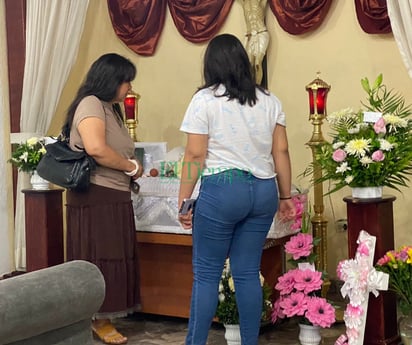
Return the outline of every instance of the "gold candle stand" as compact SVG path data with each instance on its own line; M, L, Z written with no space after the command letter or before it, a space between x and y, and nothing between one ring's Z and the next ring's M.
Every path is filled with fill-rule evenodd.
M325 142L322 132L322 127L323 121L326 117L326 97L330 87L329 85L319 78L319 71L317 78L305 87L309 94L310 112L309 119L313 126L312 138L306 143L311 149L312 153L313 175L313 181L319 180L322 176L322 170L316 159L316 152ZM327 225L328 221L324 215L323 190L323 183L314 183L314 203L313 208L314 214L311 219L313 236L321 239L320 244L314 248L317 255L316 268L323 272L327 272ZM325 297L330 287L330 280L325 277L322 289L322 296Z

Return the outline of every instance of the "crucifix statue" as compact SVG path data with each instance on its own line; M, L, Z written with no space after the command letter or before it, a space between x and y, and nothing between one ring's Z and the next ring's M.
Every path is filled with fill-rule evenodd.
M256 83L261 85L264 73L263 68L263 62L269 42L269 34L265 24L265 11L267 3L267 0L239 0L243 7L245 20L247 29L245 47L254 71Z

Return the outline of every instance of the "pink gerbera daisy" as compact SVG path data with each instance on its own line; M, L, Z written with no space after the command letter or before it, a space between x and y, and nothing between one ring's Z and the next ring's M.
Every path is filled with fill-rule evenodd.
M283 299L283 297L281 297L275 301L272 312L271 317L272 322L275 323L278 319L282 319L285 318L285 313L284 315L283 310L280 306L280 303Z
M294 285L295 281L294 279L295 275L295 272L297 269L293 270L291 270L287 272L278 278L278 282L275 287L280 293L280 295L285 295L291 293L293 290Z
M307 303L307 311L305 317L314 325L322 327L322 328L329 327L335 322L335 310L324 298L316 297L310 297L310 303Z
M318 271L313 271L309 269L301 270L297 269L295 273L294 278L295 284L294 286L296 290L301 291L307 294L314 291L319 290L321 287L323 282L321 278L322 273Z
M292 317L296 315L300 315L300 316L304 315L305 312L307 307L306 298L307 298L305 294L301 292L297 292L293 293L288 296L284 296L278 305L283 309L283 313L288 317Z
M313 248L313 238L311 234L303 233L299 233L292 237L285 245L285 251L293 256L293 260L297 260L302 257L306 257L310 255Z

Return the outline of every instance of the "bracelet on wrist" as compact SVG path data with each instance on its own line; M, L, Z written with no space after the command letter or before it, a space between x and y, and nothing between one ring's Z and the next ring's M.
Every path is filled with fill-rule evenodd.
M123 172L128 176L132 176L136 175L139 169L139 163L134 159L129 159L127 160L131 162L135 165L135 169L129 172L125 171Z
M279 197L280 200L289 200L293 198L290 196L286 197Z

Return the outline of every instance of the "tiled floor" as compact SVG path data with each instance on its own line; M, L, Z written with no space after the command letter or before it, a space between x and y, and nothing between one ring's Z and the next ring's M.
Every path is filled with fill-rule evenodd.
M187 319L169 317L136 313L126 318L115 320L114 324L121 333L128 337L128 345L183 345L187 331ZM273 325L270 323L262 326L259 341L259 345L299 345L298 335L299 331L299 327L292 319L281 324ZM331 328L321 329L321 334L322 338L321 345L334 345L336 340L345 330L345 326L343 322L343 313L346 303L338 291L340 287L337 282L333 282L328 291L327 298L335 305L337 322ZM225 330L223 325L214 322L209 332L208 345L226 345L227 343L224 337ZM99 340L95 339L94 345L103 344Z
M187 331L187 319L169 317L136 313L126 318L114 320L114 323L117 329L129 339L128 345L183 345ZM278 325L269 324L262 326L259 341L259 345L299 345L298 335L299 329L297 324L292 321L287 321ZM334 302L337 307L337 317L340 321L330 328L325 329L321 329L322 340L321 345L333 345L340 334L344 332L345 326L342 320L343 310L345 306L345 302L337 291L333 283L328 294L328 299ZM211 328L209 334L208 345L226 345L227 343L224 337L225 330L223 326L215 322ZM104 344L100 341L95 338L94 343L96 345ZM4 279L16 275L11 274L0 277Z
M142 314L135 314L127 318L117 320L115 324L119 331L129 338L128 345L183 345L187 329L187 319L164 317ZM275 326L270 324L262 327L259 339L259 345L273 344L290 345L298 345L298 325L292 321L290 321ZM338 323L329 329L321 329L322 341L322 345L333 345L335 341L344 329L344 323ZM213 324L209 334L208 345L226 345L227 343L224 337L224 327L219 324ZM95 340L95 345L102 344L99 340Z

